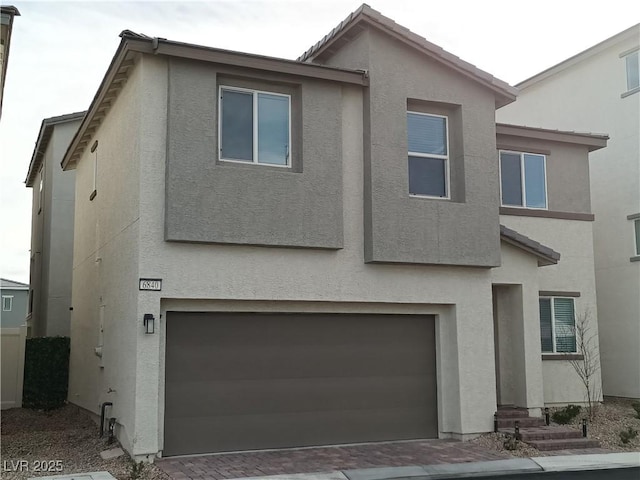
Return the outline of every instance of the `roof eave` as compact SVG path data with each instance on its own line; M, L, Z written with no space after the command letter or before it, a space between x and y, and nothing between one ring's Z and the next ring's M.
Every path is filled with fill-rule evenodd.
M430 57L450 67L493 91L496 96L496 109L502 107L515 101L518 93L518 89L461 59L396 23L364 3L360 8L353 12L321 40L301 55L297 61L307 62L322 56L326 52L337 42L346 35L349 30L353 28L361 22L383 31L400 41L420 51ZM398 27L397 29L389 27L389 23Z
M538 242L511 229L503 225L500 225L500 239L505 242L522 250L536 257L538 262L538 267L545 266L554 265L558 263L560 259L560 253L557 252L549 247L543 245Z
M24 182L27 187L32 187L37 173L42 162L43 156L47 148L51 133L55 125L78 120L84 117L87 112L76 112L69 114L46 118L42 120L39 132L34 148L26 177Z
M606 134L567 131L502 123L496 123L496 134L500 135L520 137L524 138L575 144L584 146L591 152L606 147L610 136Z

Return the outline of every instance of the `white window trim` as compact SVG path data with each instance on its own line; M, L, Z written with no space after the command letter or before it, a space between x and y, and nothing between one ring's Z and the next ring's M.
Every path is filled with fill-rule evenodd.
M44 165L42 165L39 172L39 178L40 176L39 184L38 211L38 215L42 211L44 203L44 174L45 172Z
M249 165L258 165L270 167L285 168L291 168L292 165L293 151L291 139L292 120L291 111L291 95L261 90L230 86L220 85L218 93L218 161ZM253 101L253 161L246 161L234 159L227 159L222 157L222 94L223 90L236 91L247 93L252 93ZM258 93L277 96L286 97L288 101L288 153L287 164L283 165L270 163L260 163L258 157Z
M507 150L500 149L499 152L499 172L500 194L500 204L502 207L523 209L524 210L548 210L548 193L547 170L547 155L539 153L521 151ZM501 157L502 153L520 155L520 164L522 200L523 205L518 205L502 204L502 184ZM524 162L524 155L534 155L543 157L545 197L545 207L532 207L526 206L526 188Z
M636 48L626 51L620 54L620 58L624 61L625 85L625 92L621 95L623 98L639 91L640 91L640 84L630 88L629 81L629 77L628 62L627 58L633 55L637 55L640 64L640 51L636 46Z
M13 301L14 296L10 295L3 295L2 298L2 311L12 311L12 307ZM9 308L5 308L5 300L9 300Z
M445 119L446 147L447 155L430 154L408 151L407 160L409 156L425 158L436 158L445 160L445 196L440 196L408 193L410 197L446 200L451 200L450 189L450 161L449 157L450 149L448 116L408 110L406 114L413 114L425 116L441 118Z
M576 303L574 297L556 296L543 296L538 299L549 299L551 307L551 317L552 339L552 352L540 352L544 355L573 354L578 354L583 353L578 351L578 342L575 329L576 315ZM576 352L556 352L556 340L555 317L555 312L554 305L555 299L565 299L572 300L573 304L574 320L574 336L576 336Z

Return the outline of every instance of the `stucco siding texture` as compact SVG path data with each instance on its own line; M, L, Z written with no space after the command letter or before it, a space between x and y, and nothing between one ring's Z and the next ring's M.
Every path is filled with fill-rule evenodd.
M633 222L626 217L640 211L640 92L620 98L627 91L625 61L620 55L639 46L637 33L612 44L574 65L521 90L516 102L497 111L498 120L505 122L560 129L604 133L610 136L607 147L590 154L590 177L592 210L595 216L593 228L598 309L603 385L604 395L640 398L640 349L636 348L640 340L640 263L629 261L634 254Z
M140 125L140 110L141 68L135 67L103 122L93 135L91 142L98 139L98 174L96 184L97 195L92 199L95 153L86 148L76 167L75 221L73 266L69 400L95 414L100 414L100 403L107 401L114 403L107 415L117 418L116 433L123 446L130 451L136 441L135 434L137 359L138 332L143 335L137 307L138 293L137 287L139 248L139 147L141 131L133 126ZM96 354L96 347L101 353L101 357Z
M580 296L575 299L575 317L586 315L591 333L595 335L593 348L598 349L598 317L596 297L593 252L593 222L583 221L501 215L501 223L525 235L529 236L561 253L561 258L557 265L546 266L538 268L538 287L540 291L561 292L579 292ZM578 376L567 360L546 360L542 359L542 367L544 400L545 404L580 403L585 402L584 389ZM537 339L539 343L539 314L530 320L538 329ZM593 381L597 390L602 383L599 372Z
M497 135L497 145L500 150L545 154L546 180L546 190L548 202L547 209L552 211L591 214L591 206L588 151L586 146L524 138L508 135Z
M255 85L261 90L276 91L284 86L292 93L292 139L291 168L283 168L218 161L218 86L239 84L244 86L243 79L255 79L255 73L239 70L227 70L207 64L171 59L169 63L166 200L166 240L177 241L322 248L337 249L343 247L341 158L341 88L339 84L285 76L268 78Z
M495 101L493 93L449 68L370 28L350 45L345 46L336 57L329 58L326 63L338 66L348 66L351 60L363 63L362 50L367 51L370 86L365 99L365 226L365 261L370 262L457 265L490 267L499 265L500 257L498 218L498 165L495 152L495 127L494 123ZM407 108L416 103L422 112L438 114L443 111L449 117L450 177L451 200L410 197L408 183Z

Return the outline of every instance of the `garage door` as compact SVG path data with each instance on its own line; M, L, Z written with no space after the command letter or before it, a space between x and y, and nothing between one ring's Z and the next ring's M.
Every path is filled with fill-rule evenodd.
M437 437L437 428L434 322L433 316L305 314L201 313L168 312L166 329L166 362L164 455L173 455L228 451Z

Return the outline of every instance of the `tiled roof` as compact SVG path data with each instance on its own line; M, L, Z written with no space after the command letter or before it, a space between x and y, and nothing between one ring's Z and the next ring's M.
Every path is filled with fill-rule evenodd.
M433 58L442 62L456 69L498 92L509 100L502 105L514 100L518 92L516 88L452 54L386 17L366 4L362 4L358 9L353 12L324 37L300 56L298 60L304 62L309 62L326 50L351 28L361 22L366 22L395 35L407 43Z
M538 257L538 265L541 266L557 264L560 258L560 253L542 244L503 225L500 225L500 235L501 239Z
M0 287L4 289L12 289L23 290L28 289L29 285L24 283L11 280L2 278L0 278Z

